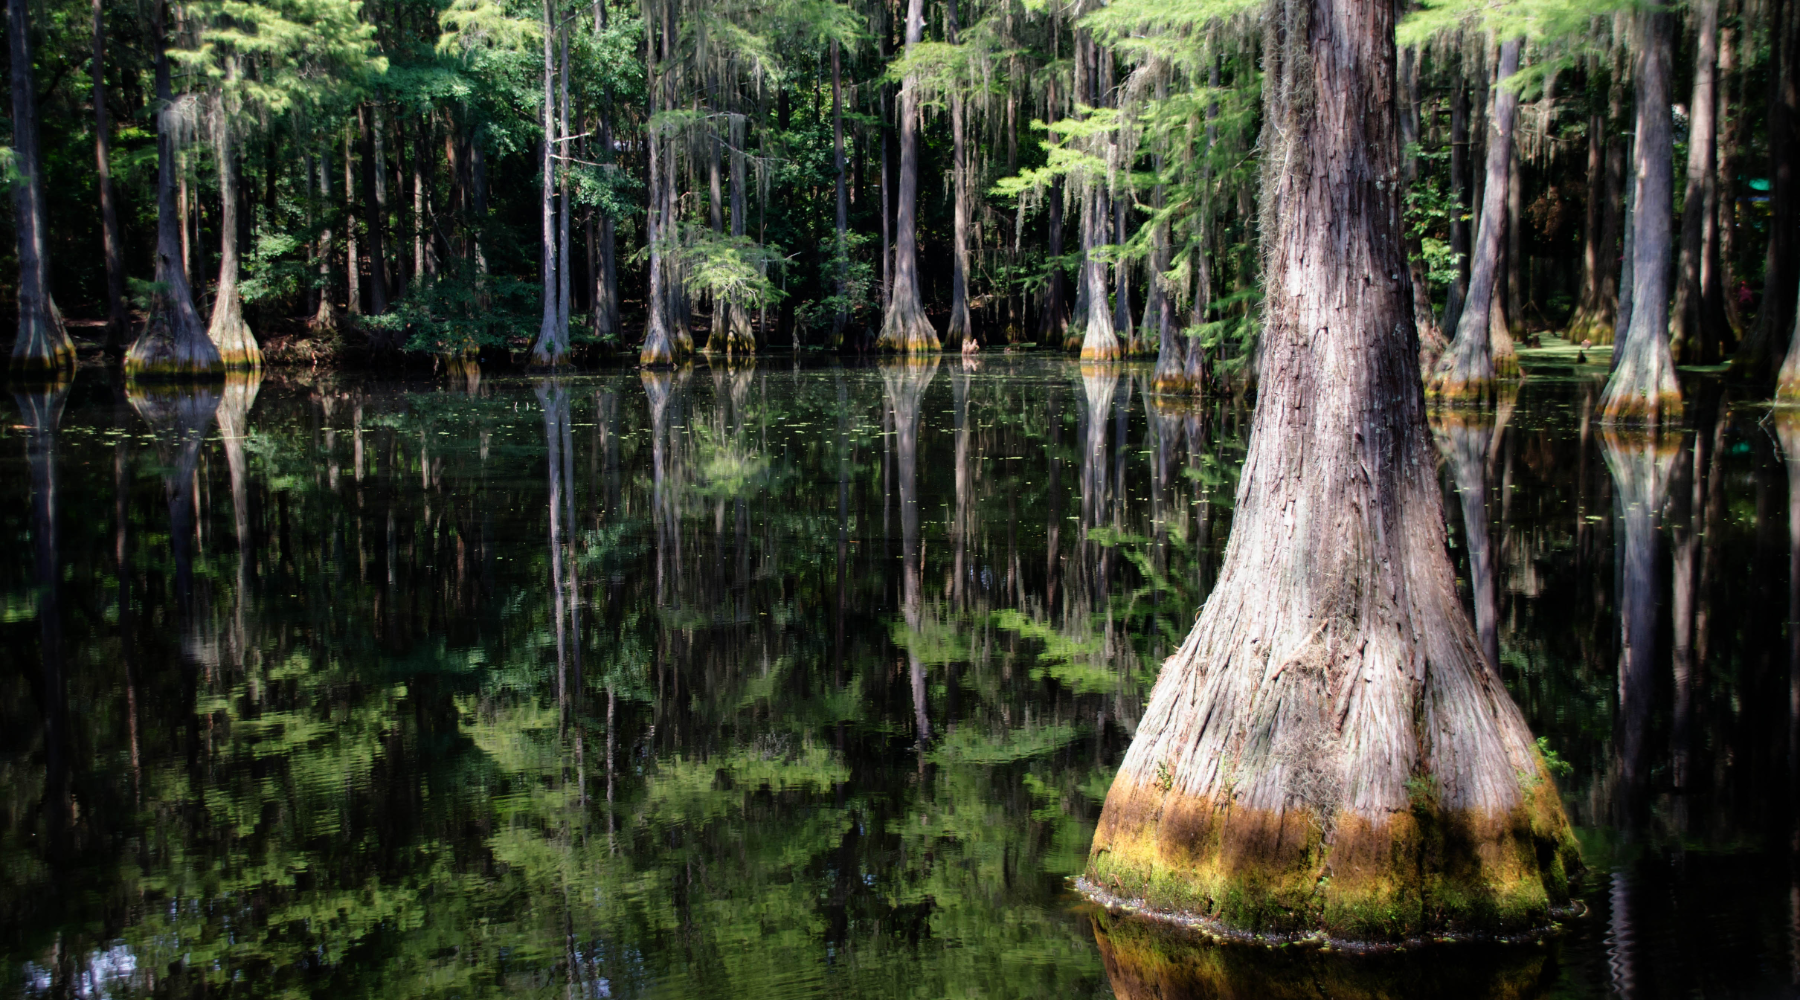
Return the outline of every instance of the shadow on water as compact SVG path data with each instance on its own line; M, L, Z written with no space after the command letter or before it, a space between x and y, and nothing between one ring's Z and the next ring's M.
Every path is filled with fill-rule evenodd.
M1688 426L1658 438L1607 433L1591 421L1597 383L1534 377L1496 414L1435 417L1454 558L1484 645L1549 753L1588 861L1588 915L1551 946L1497 952L1461 947L1373 957L1196 945L1076 905L1065 879L1081 870L1101 802L1160 665L1190 629L1228 536L1248 411L1148 393L1148 369L996 355L891 364L759 363L537 379L493 378L459 365L440 383L395 384L282 372L179 392L95 380L2 397L15 411L0 427L0 993L32 997L767 996L1777 996L1789 993L1799 924L1800 629L1795 500L1800 423L1697 386Z

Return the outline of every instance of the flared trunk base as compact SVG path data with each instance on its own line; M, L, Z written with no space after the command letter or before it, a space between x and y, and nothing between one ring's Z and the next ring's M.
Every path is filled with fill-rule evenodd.
M878 349L908 354L939 352L942 346L937 334L916 301L908 302L897 292L886 314L877 344Z
M1541 774L1519 806L1506 814L1451 812L1421 791L1411 808L1376 822L1342 810L1325 825L1305 807L1276 812L1116 780L1111 790L1085 878L1094 889L1171 917L1206 924L1227 935L1284 938L1312 935L1343 942L1392 943L1450 935L1489 936L1527 933L1550 926L1569 901L1568 869L1577 857L1552 784Z

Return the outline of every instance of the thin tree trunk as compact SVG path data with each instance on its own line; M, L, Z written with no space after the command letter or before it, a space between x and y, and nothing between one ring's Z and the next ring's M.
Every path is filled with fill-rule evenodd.
M540 162L540 196L542 315L539 332L532 349L531 366L555 368L567 364L568 343L566 317L561 311L559 242L560 230L556 209L557 107L554 18L551 0L544 0L542 11L542 98ZM419 249L416 224L415 229L415 257Z
M39 147L37 103L30 39L29 0L8 0L8 37L10 48L14 167L20 176L12 186L19 275L17 293L19 320L11 358L11 369L16 375L60 377L73 371L76 352L51 295L47 232L48 222L42 183L43 158Z
M377 106L366 103L358 107L358 121L362 153L361 186L365 223L367 256L370 262L368 314L383 315L389 308L384 239L386 208L380 145L377 138L379 112Z
M1587 161L1586 165L1587 189L1582 241L1582 268L1581 289L1576 310L1569 323L1568 339L1577 343L1591 336L1591 331L1604 312L1601 299L1602 275L1611 265L1602 252L1602 230L1607 193L1606 120L1604 115L1597 111L1589 115Z
M354 146L350 126L346 124L344 135L344 185L346 252L346 299L347 311L353 315L362 315L360 279L360 264L355 224L355 171L353 167Z
M722 236L724 231L724 200L722 170L722 143L715 137L709 137L707 162L710 200L710 227L715 237ZM713 303L710 334L705 350L709 352L725 349L728 303L721 298L715 296ZM714 97L716 102L716 87Z
M1068 335L1068 324L1062 268L1060 259L1063 252L1063 211L1064 189L1060 174L1050 187L1047 199L1047 254L1051 262L1048 271L1040 320L1040 341L1060 348ZM1046 124L1053 125L1056 119L1057 102L1055 84L1053 80L1048 86L1045 104Z
M647 310L647 326L639 357L641 365L665 365L674 362L674 349L666 321L666 307L658 221L662 208L660 156L661 141L653 126L645 129L647 155L646 244L649 250ZM653 0L643 0L647 80L648 120L653 122L658 111L661 82L656 51L656 19L653 15Z
M1507 334L1509 341L1512 331L1525 329L1524 307L1526 290L1523 275L1528 263L1523 254L1523 183L1518 145L1515 141L1508 159L1508 179L1505 220L1506 229L1504 258L1505 292L1503 300L1506 321L1497 332Z
M732 114L729 134L732 148L730 163L731 235L739 240L746 235L748 218L747 197L747 160L745 151L746 135L746 117L740 114ZM746 308L741 302L729 301L727 351L744 354L754 353L757 347L757 340Z
M317 309L308 324L317 335L336 334L337 318L332 291L332 267L334 256L333 230L328 223L320 231L318 249L319 295ZM318 199L323 209L329 213L332 200L330 155L332 144L328 139L323 145L317 159Z
M157 107L158 169L158 230L155 279L158 287L152 298L148 324L126 355L125 370L129 377L212 377L222 370L222 361L194 307L182 246L182 223L176 205L177 170L176 155L178 125L172 108L173 98L165 28L166 0L154 0L152 5ZM15 66L23 33L14 31Z
M1490 341L1491 311L1501 272L1501 250L1509 182L1511 148L1518 103L1518 92L1500 85L1494 105L1494 135L1489 136L1481 212L1467 298L1463 303L1454 338L1432 373L1430 388L1432 395L1448 400L1484 401L1492 397L1496 372ZM1498 68L1500 81L1512 77L1519 69L1521 39L1503 41Z
M567 161L571 139L569 77L569 28L565 24L559 32L558 113L558 144L554 158L559 194L557 295L558 327L565 355L568 349L571 303L571 274L572 270L571 237L572 208L569 189Z
M908 353L936 351L942 345L924 312L919 286L917 252L917 198L919 174L918 130L919 120L917 81L910 78L902 84L900 96L900 157L892 290L878 343L881 348ZM905 39L907 53L923 39L923 0L908 0Z
M834 317L833 347L841 347L845 331L850 321L849 255L847 238L848 222L848 197L843 132L841 66L840 45L834 38L830 47L832 74L832 101L834 160L836 175L836 215L835 219L836 293L839 305ZM738 215L734 177L734 227Z
M104 0L93 0L92 97L95 116L95 148L106 278L107 312L105 339L107 350L115 355L123 354L129 343L130 322L126 309L125 291L126 281L122 239L115 192L110 170L110 126L104 78L105 48Z
M218 283L207 333L227 369L255 369L261 366L261 351L242 314L242 303L239 286L238 210L238 165L231 139L231 114L223 93L213 96L218 108L214 118L214 135L221 208L220 227L221 248ZM354 262L354 249L348 257ZM235 64L230 75L236 77Z
M1208 918L1251 933L1322 931L1340 938L1392 940L1442 931L1541 928L1567 899L1565 865L1576 845L1525 721L1485 658L1456 593L1411 329L1399 186L1393 4L1382 0L1308 0L1271 13L1265 28L1263 190L1269 193L1266 319L1255 414L1223 570L1186 642L1164 665L1105 804L1091 848L1086 884L1103 893ZM1442 854L1435 831L1456 830L1456 848Z
M622 335L616 253L616 222L609 213L602 212L599 222L599 275L593 312L594 331L597 337L609 338ZM613 108L610 87L602 92L601 106L598 112L597 133L598 146L605 163L613 164L616 159L611 128ZM606 3L597 1L593 5L595 34L602 34L606 29Z
M1421 237L1408 233L1407 254L1413 294L1413 319L1419 342L1421 370L1429 371L1448 344L1433 309ZM1399 91L1406 98L1402 109L1400 138L1403 154L1404 179L1410 190L1417 183L1419 174L1419 146L1422 141L1420 122L1422 95L1419 51L1416 46L1400 50Z
M1468 85L1463 72L1464 57L1459 57L1456 62L1452 84L1451 111L1451 142L1450 159L1452 210L1450 225L1450 249L1457 259L1457 275L1448 288L1441 328L1453 334L1459 327L1470 276L1470 225L1468 217L1472 207L1469 195L1469 178L1471 170L1469 118L1470 113Z
M951 306L945 341L967 353L978 350L968 303L969 238L968 233L971 209L968 182L969 161L965 134L966 115L962 81L958 80L951 84L950 105L952 141L953 241ZM951 45L959 45L958 0L946 0L946 42Z
M1717 162L1718 0L1699 0L1694 9L1696 41L1694 78L1689 106L1689 148L1674 301L1670 313L1671 352L1678 362L1689 364L1716 364L1731 332L1724 311L1716 264Z
M1638 57L1632 245L1632 304L1623 344L1615 349L1615 364L1602 399L1602 421L1658 421L1680 417L1682 402L1668 343L1669 324L1673 151L1668 81L1672 67L1673 15L1666 12L1641 12L1642 42Z

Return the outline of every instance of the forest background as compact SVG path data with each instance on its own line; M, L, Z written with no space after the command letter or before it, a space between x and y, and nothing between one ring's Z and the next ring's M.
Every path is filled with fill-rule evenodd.
M144 360L151 334L177 343L204 327L225 360L362 361L411 354L561 364L624 351L661 361L694 350L1038 343L1098 357L1154 353L1163 390L1244 384L1258 320L1262 17L1244 0L855 0L644 0L640 3L503 0L8 0L13 210L0 266L23 274L0 308L21 310L19 346L55 355L59 321L88 346ZM1739 375L1770 383L1787 352L1800 273L1794 178L1800 0L1698 0L1669 8L1616 0L1534 0L1492 7L1451 0L1410 10L1398 49L1408 237L1419 339L1428 364L1470 323L1502 376L1514 341L1550 330L1601 346L1627 333L1634 259L1660 261L1668 276L1667 343L1676 364L1734 363ZM1661 201L1634 206L1639 179L1659 159L1674 182Z

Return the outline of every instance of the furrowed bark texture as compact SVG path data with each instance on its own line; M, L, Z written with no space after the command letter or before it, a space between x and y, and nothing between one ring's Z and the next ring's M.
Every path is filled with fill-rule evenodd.
M1679 417L1683 408L1668 339L1669 323L1673 178L1669 83L1672 61L1673 16L1664 12L1643 12L1642 39L1636 78L1637 104L1631 234L1628 240L1631 290L1628 322L1621 342L1615 347L1614 366L1601 401L1603 422L1656 422Z
M160 0L154 3L155 84L157 100L158 208L155 277L158 288L152 297L148 324L127 353L123 369L130 378L154 378L215 377L223 371L222 361L194 307L182 245L182 222L176 206L176 148L180 112L174 107L164 24L166 4Z
M900 156L893 273L893 282L878 344L881 349L910 353L936 351L942 346L924 311L919 288L917 254L917 199L919 168L918 140L919 112L916 81L909 79L902 86L900 97ZM905 39L908 52L923 38L923 0L908 0Z
M1502 273L1501 247L1506 227L1512 136L1517 115L1518 94L1508 86L1497 87L1486 159L1486 175L1468 293L1455 328L1455 337L1434 368L1429 389L1433 396L1449 401L1484 402L1492 396L1497 374L1491 333L1494 303ZM1521 40L1512 38L1501 45L1498 77L1503 81L1518 72Z
M46 230L47 221L41 174L43 167L39 149L35 86L30 43L29 5L26 0L7 0L14 138L15 167L21 175L13 187L19 278L17 296L19 310L17 332L11 356L11 369L15 374L53 376L73 370L76 353L51 296Z
M1269 211L1267 308L1257 403L1232 532L1219 579L1186 642L1165 664L1104 808L1091 849L1088 878L1104 890L1260 934L1321 930L1342 939L1395 940L1433 932L1540 927L1567 897L1565 866L1574 849L1569 826L1522 717L1484 657L1455 589L1417 365L1400 209L1392 4L1374 0L1288 0L1267 21L1264 204Z

